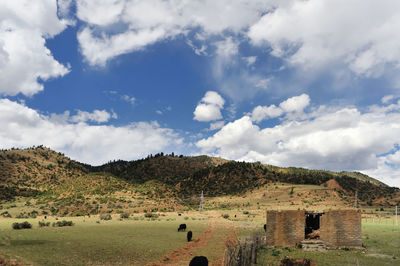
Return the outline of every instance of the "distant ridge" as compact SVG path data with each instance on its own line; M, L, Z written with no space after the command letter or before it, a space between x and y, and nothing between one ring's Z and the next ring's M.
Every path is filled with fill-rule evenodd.
M4 150L0 151L0 196L0 200L5 200L20 196L34 196L38 194L48 193L49 190L59 191L65 194L61 188L67 183L82 182L89 176L93 179L98 179L100 184L107 184L105 177L113 179L115 183L112 188L105 188L115 190L122 189L126 186L133 186L153 182L167 189L168 193L177 197L186 197L204 190L205 196L215 196L244 193L269 183L279 182L293 184L301 184L324 185L330 180L334 179L343 190L339 191L350 196L358 192L359 200L365 204L373 205L373 201L384 198L388 203L400 189L390 187L372 177L356 172L336 172L321 170L312 170L291 167L284 168L258 163L239 162L205 156L187 156L159 153L140 160L129 161L117 160L96 167L74 161L62 154L42 146L32 148ZM97 188L101 191L101 185Z

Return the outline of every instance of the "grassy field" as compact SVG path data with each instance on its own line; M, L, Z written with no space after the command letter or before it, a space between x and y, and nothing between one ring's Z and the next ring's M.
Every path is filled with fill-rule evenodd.
M186 233L178 233L177 228L180 223L186 223L196 239L207 227L208 218L198 218L186 220L182 217L170 215L157 220L141 220L125 219L121 221L115 217L110 221L102 221L97 224L98 218L66 217L66 220L71 220L76 224L71 227L38 227L38 219L0 219L0 253L27 263L38 265L115 265L119 264L142 265L160 259L165 254L173 249L186 245ZM33 224L33 229L13 230L10 225L15 221L21 222L26 220ZM46 221L54 222L54 219L47 219Z
M205 245L194 250L193 254L185 254L184 262L196 255L206 255L211 262L216 262L224 251L224 242L235 231L237 238L243 238L255 232L263 232L264 217L260 214L253 215L254 211L244 215L238 210L229 210L230 217L226 220L220 216L228 211L222 210L218 212L184 213L182 217L171 212L154 220L149 220L138 214L122 221L117 214L111 221L99 221L98 216L86 217L65 217L60 219L72 220L76 225L69 227L38 227L39 218L35 219L0 218L0 253L8 258L13 258L25 263L37 265L143 265L160 260L165 254L186 245L186 233L177 233L177 228L180 223L186 223L193 232L195 238L201 235L209 225L211 213L214 215L214 233ZM280 259L287 257L292 258L308 258L313 260L319 265L400 265L400 226L393 225L394 219L381 219L363 219L363 243L366 247L366 251L344 250L331 250L324 253L304 252L298 249L262 249L259 253L259 265L278 265ZM24 230L13 230L11 226L13 222L22 222L26 220L33 224L33 228ZM55 218L50 218L45 221L55 222Z
M366 247L366 251L346 250L330 250L324 253L310 252L305 252L300 249L262 249L259 253L259 261L260 265L279 265L279 260L287 257L292 258L305 258L312 259L318 265L369 265L373 266L380 265L400 265L400 226L371 224L363 224L362 228L363 236L363 243Z
M206 211L202 213L193 210L180 216L171 212L159 212L161 216L154 220L145 219L143 214L136 213L128 219L121 220L115 212L111 221L99 221L97 214L90 217L64 217L59 219L71 220L76 224L71 227L38 227L39 217L35 219L17 219L17 215L31 213L36 209L40 215L44 214L33 199L30 204L21 200L4 204L0 213L7 211L13 218L4 218L0 215L0 255L29 264L38 265L143 265L152 262L156 262L180 247L183 255L178 261L185 266L193 255L206 255L211 263L221 259L225 248L225 241L236 237L242 239L250 236L255 232L264 232L263 228L266 218L266 210L303 209L325 211L332 209L344 209L353 205L353 199L340 197L334 190L322 186L306 185L297 185L274 183L248 192L242 195L214 197L206 197L204 207ZM295 249L264 249L260 251L260 265L277 265L279 260L287 256L291 258L311 258L319 265L400 265L400 226L395 227L394 208L369 207L362 210L363 242L367 249L363 251L332 250L325 253L310 253ZM186 223L194 235L194 239L212 228L207 240L188 251L183 248L187 246L186 233L177 233L177 227L182 223ZM33 224L33 229L21 230L13 230L11 226L13 222L22 222L26 220ZM45 221L55 222L54 217ZM143 205L147 204L147 200L143 197ZM128 208L128 212L133 213L134 209ZM137 203L133 201L126 206ZM164 205L153 205L158 207Z

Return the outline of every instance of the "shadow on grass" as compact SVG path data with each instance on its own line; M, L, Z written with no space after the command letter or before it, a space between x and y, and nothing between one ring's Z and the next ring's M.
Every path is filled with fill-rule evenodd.
M10 243L12 246L16 246L33 245L41 245L53 242L54 241L42 240L11 240Z

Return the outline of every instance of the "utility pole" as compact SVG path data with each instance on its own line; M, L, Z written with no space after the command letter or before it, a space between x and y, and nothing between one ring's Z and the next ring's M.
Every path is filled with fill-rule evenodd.
M396 204L395 212L395 216L396 218L395 217L396 222L396 226L398 226L398 207Z
M355 194L355 198L354 207L357 208L358 208L358 190L356 190Z
M200 200L199 211L203 211L203 205L204 195L202 190Z

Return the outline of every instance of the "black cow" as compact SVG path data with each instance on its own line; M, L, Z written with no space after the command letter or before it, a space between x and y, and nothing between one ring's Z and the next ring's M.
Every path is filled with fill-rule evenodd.
M190 242L192 238L193 234L192 235L192 231L188 231L187 236L187 241Z
M195 256L190 262L189 266L208 266L208 259L204 256Z
M266 224L264 224L264 231L266 231Z
M178 227L178 232L182 231L186 231L186 224L180 224L179 229Z

